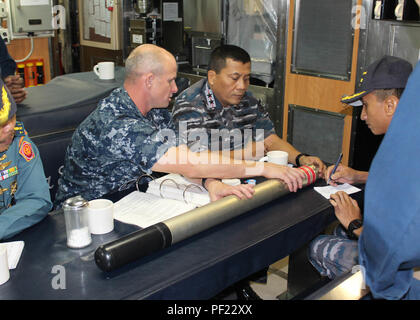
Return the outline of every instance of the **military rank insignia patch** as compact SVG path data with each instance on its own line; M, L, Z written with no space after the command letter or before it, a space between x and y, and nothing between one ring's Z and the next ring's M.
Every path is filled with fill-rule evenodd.
M19 136L17 137L24 136L26 132L26 131L22 125L18 124L18 123L17 121L15 128L14 127L15 132L15 136Z
M31 144L29 142L23 141L20 148L19 152L25 159L25 160L29 162L31 160L35 157Z

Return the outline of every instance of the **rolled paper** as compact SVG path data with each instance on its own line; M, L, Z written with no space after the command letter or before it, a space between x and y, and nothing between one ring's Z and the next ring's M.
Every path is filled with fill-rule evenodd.
M267 203L290 192L288 186L283 181L276 179L270 179L258 184L254 188L255 192L252 198L248 199L240 199L233 195L225 197L219 200L194 209L185 213L127 235L121 238L106 244L100 246L95 252L95 261L97 265L101 270L109 272L148 255L163 249L242 214ZM313 183L318 179L318 169L314 166L302 166L298 168L306 173L303 182L304 187Z

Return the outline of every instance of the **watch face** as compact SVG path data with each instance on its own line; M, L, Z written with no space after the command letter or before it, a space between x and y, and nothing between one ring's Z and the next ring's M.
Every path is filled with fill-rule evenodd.
M352 231L353 230L361 227L361 224L359 220L354 220L352 221L351 221L348 227L348 229Z
M360 219L356 219L352 221L351 221L348 227L348 236L352 239L357 239L357 237L354 233L354 229L355 230L361 227L362 227L363 223Z
M361 227L362 225L362 221L360 220L355 220L351 223L353 223L354 229L357 229Z

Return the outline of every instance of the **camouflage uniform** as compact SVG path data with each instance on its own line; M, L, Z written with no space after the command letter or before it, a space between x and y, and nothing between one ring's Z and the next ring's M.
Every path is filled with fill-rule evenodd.
M345 273L353 269L351 268L358 264L358 241L349 239L341 224L333 230L333 235L320 235L311 242L309 246L309 260L322 276L327 276L332 279Z
M80 195L89 200L97 198L109 193L126 189L142 174L151 174L153 165L164 155L169 148L176 145L176 139L169 113L166 109L153 109L144 117L129 96L125 89L122 87L115 90L107 97L99 102L98 106L80 125L73 134L72 140L66 151L63 173L60 179L55 204L56 208L66 199L75 195Z
M251 137L253 141L262 141L270 135L275 133L274 127L267 113L261 103L247 91L239 104L234 106L223 107L217 99L213 95L206 79L203 79L181 93L176 100L172 113L174 123L179 131L182 142L187 144L192 151L212 150L241 149L250 141ZM241 140L235 139L233 134L240 133ZM219 134L220 130L226 131L219 138Z

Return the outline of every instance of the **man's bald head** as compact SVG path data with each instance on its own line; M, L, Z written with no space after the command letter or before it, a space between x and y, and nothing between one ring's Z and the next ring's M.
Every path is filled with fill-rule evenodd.
M171 53L164 49L155 45L151 44L144 44L135 48L130 54L126 61L125 67L126 71L126 80L133 80L142 74L151 73L159 75L165 72L164 67L165 63L172 60L176 63L175 59Z
M126 75L124 83L124 87L131 99L144 116L153 108L166 108L170 102L172 95L178 91L175 80L177 75L177 64L175 58L171 53L164 49L152 44L144 44L134 49L126 60Z

